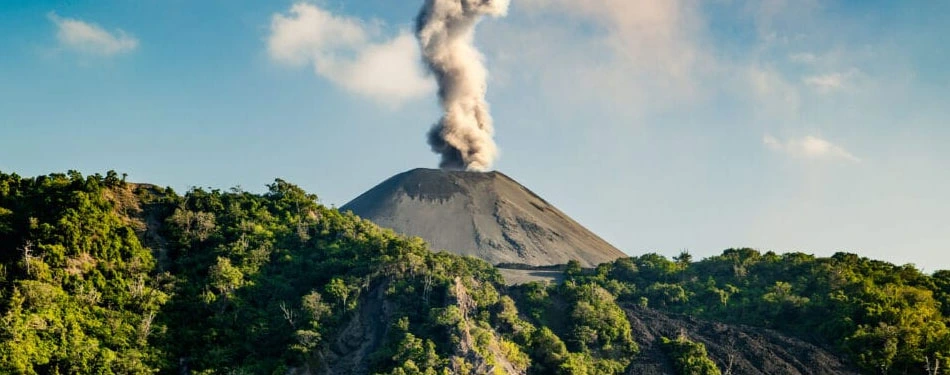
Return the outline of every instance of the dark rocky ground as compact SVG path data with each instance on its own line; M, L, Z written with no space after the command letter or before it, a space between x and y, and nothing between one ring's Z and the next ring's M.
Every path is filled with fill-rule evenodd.
M805 341L766 329L707 321L686 316L670 314L634 305L623 305L632 326L633 336L640 346L642 352L627 373L648 375L675 374L670 361L662 349L661 337L675 338L683 333L691 340L705 345L710 358L715 361L723 374L774 375L778 374L801 375L858 375L858 371L840 356Z

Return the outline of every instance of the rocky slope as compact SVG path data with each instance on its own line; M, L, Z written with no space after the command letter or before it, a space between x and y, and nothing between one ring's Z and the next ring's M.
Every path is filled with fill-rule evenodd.
M673 338L682 335L705 346L709 355L723 374L776 375L856 375L860 373L844 358L814 344L767 329L708 321L633 305L622 305L631 325L633 336L641 350L624 373L632 375L665 375L677 373L668 354L661 347L661 337ZM385 285L378 285L365 297L358 312L351 318L325 355L324 366L309 370L298 369L291 372L299 375L318 374L369 374L366 364L370 355L383 342L388 330L386 324L394 308L384 297ZM455 349L456 355L478 365L475 373L525 374L511 366L497 349L497 344L491 345L496 364L491 366L473 348L469 324L465 323L460 334L461 340ZM464 287L456 281L455 298L448 302L468 311L472 303ZM492 331L490 336L492 344L496 342L496 334Z
M474 256L492 263L519 263L533 265L562 264L575 259L585 266L592 266L624 256L623 253L514 180L499 172L484 173L425 169L415 169L397 175L381 183L342 207L342 211L350 211L383 227L391 228L400 233L424 238L435 249L444 249L458 254Z
M661 337L674 338L681 334L696 342L704 344L710 357L724 374L772 375L777 374L800 375L855 375L859 373L842 358L824 349L799 339L787 336L775 331L760 328L714 322L677 315L637 306L625 305L624 309L631 324L634 335L641 349L641 354L628 369L628 374L653 375L674 374L670 360L661 347Z

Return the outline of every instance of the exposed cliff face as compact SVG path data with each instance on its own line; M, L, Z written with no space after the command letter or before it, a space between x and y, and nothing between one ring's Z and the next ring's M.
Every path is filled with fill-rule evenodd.
M381 346L388 331L395 307L385 297L386 283L380 282L372 288L365 298L362 298L359 309L354 313L336 336L318 362L322 367L310 373L319 374L369 374L369 356Z
M415 169L390 178L343 206L341 210L348 210L383 227L391 228L403 234L421 237L431 244L432 248L480 258L492 263L520 263L534 265L563 264L574 259L589 267L624 256L623 253L514 180L499 172L489 173Z
M390 286L386 280L376 283L367 294L361 297L358 309L352 313L350 317L337 334L330 338L331 344L311 362L315 365L292 369L290 375L339 374L350 374L355 375L371 373L369 367L370 359L385 341L390 329L390 324L398 307L386 298L386 289ZM494 374L525 375L525 369L519 368L508 359L501 348L499 335L489 327L478 325L469 318L478 312L469 291L460 278L456 279L451 291L445 300L445 304L458 307L461 319L456 326L450 329L449 335L458 338L452 349L450 364L452 374ZM485 343L479 343L476 339L480 334ZM469 278L469 284L478 282Z
M455 358L462 359L467 363L473 364L473 369L463 370L456 364L463 361L453 360L453 369L454 373L497 374L520 375L526 374L524 369L516 368L500 349L498 334L487 327L479 327L468 318L475 312L475 305L460 277L456 279L452 298L461 313L461 321L453 333L461 339L455 349ZM487 345L480 347L476 341L474 331L479 331L487 334Z

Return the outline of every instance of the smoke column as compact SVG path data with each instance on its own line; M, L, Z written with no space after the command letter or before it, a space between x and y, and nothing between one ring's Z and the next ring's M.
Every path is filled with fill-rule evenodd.
M507 11L509 0L427 0L416 19L416 33L419 40L424 60L438 81L440 102L444 112L440 121L431 128L428 134L428 142L433 151L441 155L440 168L486 171L497 157L497 148L492 138L493 127L488 105L485 100L487 72L482 61L482 56L473 44L474 27L484 15L503 16Z

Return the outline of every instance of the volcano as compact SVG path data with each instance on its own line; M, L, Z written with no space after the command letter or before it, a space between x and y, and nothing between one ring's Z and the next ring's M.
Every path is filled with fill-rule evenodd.
M391 228L401 234L422 237L432 248L480 258L494 264L511 263L539 266L561 264L576 259L582 266L589 267L625 256L625 254L579 224L536 194L501 172L469 172L419 168L402 173L388 179L341 207L341 211L350 211L383 227Z

